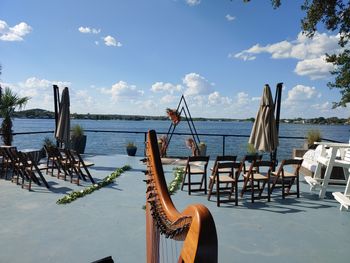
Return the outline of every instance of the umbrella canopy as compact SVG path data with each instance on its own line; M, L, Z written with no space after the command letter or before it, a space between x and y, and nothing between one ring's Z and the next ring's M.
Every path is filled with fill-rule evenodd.
M249 142L253 145L256 150L267 152L272 152L277 148L278 144L278 136L276 126L276 122L274 114L274 103L272 97L271 91L269 85L266 84L264 88L263 96L262 96L259 109L250 135Z
M55 136L59 142L64 143L65 147L67 147L69 143L70 137L70 109L69 91L67 87L66 86L63 90L59 107L59 114L57 128L55 132Z

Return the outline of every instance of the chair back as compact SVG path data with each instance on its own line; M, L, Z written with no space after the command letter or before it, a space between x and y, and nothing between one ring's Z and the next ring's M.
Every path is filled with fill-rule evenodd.
M284 174L284 167L287 166L291 165L295 166L294 173L295 175L299 175L299 171L301 167L301 165L303 161L303 159L286 159L282 160L281 164L277 172L278 175L282 174L283 176Z
M249 169L247 169L246 162L248 162L252 163L257 160L262 160L262 155L245 155L242 160L241 163L241 172L242 170L244 174L248 172Z
M209 160L209 156L189 156L187 160L186 169L191 169L189 168L193 165L198 166L203 166L204 168L204 170L206 170L208 165Z
M250 175L256 172L261 173L261 172L260 168L263 167L268 168L267 172L265 173L268 175L270 175L271 171L273 170L274 164L272 161L254 160L253 160L248 171L248 172Z

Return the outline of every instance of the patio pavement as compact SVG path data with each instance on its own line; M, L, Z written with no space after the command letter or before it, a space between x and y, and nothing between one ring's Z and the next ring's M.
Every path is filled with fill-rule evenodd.
M92 156L85 158L96 164L90 170L94 178L101 179L113 172L117 168L129 163L133 169L122 174L115 183L66 205L57 205L56 201L71 190L81 190L90 183L84 182L81 187L45 174L47 180L51 186L50 190L34 185L30 192L11 182L0 179L0 262L90 262L111 255L115 262L145 262L145 213L142 207L145 201L144 165L139 161L142 157L130 157L122 155L108 155L104 156ZM306 183L301 182L301 198L291 197L283 201L278 193L274 195L270 204L264 200L251 204L249 194L240 201L238 207L228 204L218 208L214 200L210 203L203 194L194 194L188 197L187 192L180 191L172 197L176 207L180 210L193 203L202 203L208 207L213 215L218 233L219 247L219 262L349 262L348 244L350 244L350 212L339 212L339 205L328 191L326 200L319 200L316 193L311 193ZM172 166L166 165L164 167L168 181L172 179Z

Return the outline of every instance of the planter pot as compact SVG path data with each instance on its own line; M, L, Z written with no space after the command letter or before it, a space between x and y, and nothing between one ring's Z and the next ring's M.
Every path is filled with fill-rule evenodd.
M205 145L200 145L198 146L199 150L199 156L206 156L207 148L207 146Z
M126 149L128 156L135 156L137 151L137 147L127 147Z
M85 151L86 144L87 138L87 136L85 135L77 137L72 137L70 143L70 148L74 150L80 154L83 154Z

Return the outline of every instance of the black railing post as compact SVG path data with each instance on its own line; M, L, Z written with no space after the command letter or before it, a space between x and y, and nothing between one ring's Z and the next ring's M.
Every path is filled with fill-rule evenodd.
M225 135L221 137L223 137L223 156L225 156L225 140L226 136Z

